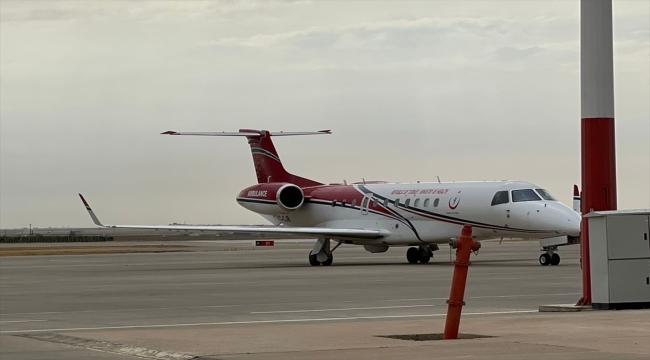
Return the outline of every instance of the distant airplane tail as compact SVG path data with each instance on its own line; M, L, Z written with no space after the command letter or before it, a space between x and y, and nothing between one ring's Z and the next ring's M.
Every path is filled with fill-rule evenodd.
M578 185L574 185L573 194L573 210L581 214L581 194L579 191Z
M292 183L300 187L305 187L323 185L322 183L291 174L285 170L278 154L271 139L272 136L283 136L316 135L331 134L331 130L325 130L314 132L270 132L266 130L240 129L239 132L184 132L168 131L161 133L168 135L184 135L207 136L243 136L247 138L252 154L253 162L256 173L258 183L277 182L287 182Z

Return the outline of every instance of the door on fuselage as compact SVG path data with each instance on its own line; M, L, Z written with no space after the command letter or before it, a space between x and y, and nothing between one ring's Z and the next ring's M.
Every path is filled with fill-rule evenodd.
M368 196L364 196L364 197L361 204L361 213L362 215L366 215L368 214L371 201L371 198Z
M503 213L499 216L499 220L503 220L503 222L506 226L510 218L510 200L509 191L504 190L496 192L492 200L491 206L495 207L499 209L502 209Z

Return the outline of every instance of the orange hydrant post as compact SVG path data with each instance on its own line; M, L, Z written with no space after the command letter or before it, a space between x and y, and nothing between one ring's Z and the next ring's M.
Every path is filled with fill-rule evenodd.
M448 306L445 328L443 336L443 340L452 339L457 339L462 308L465 303L463 302L470 258L471 251L477 251L480 247L480 243L471 237L472 231L471 226L465 225L462 230L461 235L456 241L456 257L452 283L451 286L450 297L447 302Z

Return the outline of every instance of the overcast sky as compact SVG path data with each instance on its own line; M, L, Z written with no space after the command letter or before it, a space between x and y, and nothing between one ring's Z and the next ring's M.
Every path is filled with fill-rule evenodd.
M333 130L333 135L275 139L275 144L288 171L323 182L374 180L405 181L498 180L528 180L542 186L570 205L572 185L580 180L579 1L225 1L192 2L188 1L1 1L0 6L0 192L1 208L0 227L93 226L76 194L82 192L104 223L165 224L175 222L225 224L264 224L265 220L236 204L235 195L256 181L249 148L243 138L204 138L161 136L160 131L234 131L245 127L289 131ZM618 204L621 209L650 207L650 1L614 1L615 75Z

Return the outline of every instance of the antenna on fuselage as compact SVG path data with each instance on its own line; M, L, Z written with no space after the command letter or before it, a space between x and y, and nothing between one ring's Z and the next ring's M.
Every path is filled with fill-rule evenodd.
M363 184L365 185L366 184L365 179L366 178L362 178Z
M344 178L343 180L343 184L346 185L347 185L347 182Z
M437 175L438 183L441 183L440 177L438 176Z

